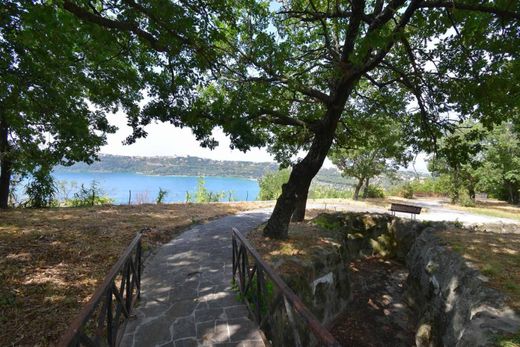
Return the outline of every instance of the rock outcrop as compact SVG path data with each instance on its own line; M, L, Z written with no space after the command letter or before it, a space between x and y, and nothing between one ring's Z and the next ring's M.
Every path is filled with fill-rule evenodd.
M494 345L494 336L504 334L517 332L520 328L520 318L506 305L504 295L486 286L486 278L475 269L471 268L461 256L449 250L436 235L436 231L432 228L426 228L416 239L406 258L406 262L409 272L407 283L408 296L413 307L418 311L421 318L417 328L416 341L417 346L461 346L473 347Z

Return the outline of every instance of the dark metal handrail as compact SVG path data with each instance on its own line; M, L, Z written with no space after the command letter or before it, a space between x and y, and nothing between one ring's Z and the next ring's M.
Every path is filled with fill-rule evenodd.
M124 329L120 329L131 315L132 309L136 301L140 297L142 258L142 232L139 232L113 267L85 306L73 321L58 343L59 347L80 346L117 346L120 341Z
M308 327L318 342L319 346L341 346L326 328L321 324L300 299L274 271L271 267L264 262L261 257L248 241L237 229L233 228L232 233L233 265L233 278L235 282L238 275L238 286L242 296L247 302L248 306L262 329L272 318L272 313L283 302L288 321L292 330L295 346L302 346L301 340L295 320L294 311L303 321L306 327ZM265 302L267 294L264 276L265 274L278 289L278 294L276 298L270 302ZM249 255L253 258L254 263L251 267L249 263ZM253 302L249 302L248 297L252 297ZM266 305L270 305L267 311L265 309Z

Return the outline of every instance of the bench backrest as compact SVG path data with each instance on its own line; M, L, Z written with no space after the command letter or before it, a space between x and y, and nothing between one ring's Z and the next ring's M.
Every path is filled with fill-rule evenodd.
M408 205L404 204L392 203L391 206L390 210L392 211L399 212L411 213L416 214L420 214L422 207L418 206Z

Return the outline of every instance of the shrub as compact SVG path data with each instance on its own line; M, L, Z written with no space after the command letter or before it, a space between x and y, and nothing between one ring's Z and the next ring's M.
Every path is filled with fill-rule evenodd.
M74 194L73 198L65 201L66 206L78 207L82 207L100 205L109 204L113 203L113 199L106 196L104 191L99 187L98 183L94 179L89 187L85 187L82 183L79 191Z
M225 198L226 194L225 192L212 192L208 190L205 186L205 182L204 177L199 177L197 187L197 189L195 193L195 200L197 203L218 202L224 198Z
M41 170L39 170L34 173L30 182L26 185L25 192L29 199L23 204L27 207L39 208L52 207L58 206L59 202L55 198L57 191L57 187L52 176L48 172Z
M384 189L381 187L377 185L369 185L368 188L367 197L370 198L384 198L385 196Z
M259 181L260 192L259 193L259 200L273 200L277 198L281 195L282 189L282 185L288 182L289 178L291 172L290 169L284 169L276 172L265 174Z
M352 198L352 190L339 189L334 187L323 185L314 185L310 187L308 198L314 199L335 198L340 198L345 199Z
M458 199L458 203L462 206L467 207L475 207L476 205L475 201L474 200L470 198L469 194L465 189L461 189L459 193Z
M412 199L414 194L414 189L413 185L409 182L406 182L401 188L400 193L399 195L403 197L408 199Z
M168 194L168 192L167 190L163 190L160 186L159 190L158 195L156 199L156 203L158 204L162 204L163 203L165 198Z

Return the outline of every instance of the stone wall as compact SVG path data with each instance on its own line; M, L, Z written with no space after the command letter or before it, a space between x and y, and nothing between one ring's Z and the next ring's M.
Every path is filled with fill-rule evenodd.
M421 318L417 328L416 341L416 346L464 346L473 347L494 345L494 336L504 334L517 332L520 328L520 319L505 303L505 299L502 294L486 286L486 278L476 270L468 266L464 259L444 246L442 241L436 236L436 231L432 228L426 228L417 238L406 258L406 263L410 273L407 282L407 290L410 303L418 312Z
M469 267L461 257L444 246L436 234L448 226L443 223L424 223L396 218L384 214L335 213L319 215L315 220L316 225L327 230L337 232L326 247L316 247L308 251L305 257L294 257L272 265L276 268L294 266L296 271L282 272L282 277L324 325L330 324L339 313L346 309L351 298L349 275L345 266L346 262L366 256L378 254L395 258L405 263L410 272L406 285L410 305L417 311L420 321L417 327L416 346L492 346L493 335L518 331L520 327L520 320L505 304L503 295L485 286L485 282L479 272ZM279 312L274 318L278 328L273 330L285 332L272 336L274 345L289 345L293 342L286 318ZM306 345L314 344L310 333L303 324L298 327L304 337L302 343Z

